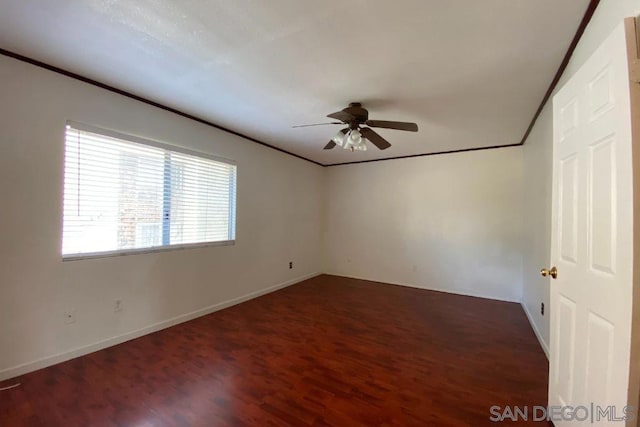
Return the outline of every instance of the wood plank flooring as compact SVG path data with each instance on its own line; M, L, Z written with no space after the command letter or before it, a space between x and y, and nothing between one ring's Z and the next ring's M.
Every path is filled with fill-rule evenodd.
M548 364L520 305L324 275L253 300L111 348L0 383L5 386L19 380L23 386L0 392L0 426L381 426L491 426L489 408L493 405L546 405Z

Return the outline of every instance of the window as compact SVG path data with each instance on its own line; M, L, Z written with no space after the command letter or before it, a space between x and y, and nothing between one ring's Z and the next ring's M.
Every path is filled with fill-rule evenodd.
M70 122L66 128L65 149L64 198L62 253L64 259L145 251L151 248L172 248L213 243L228 244L235 242L235 227L236 167L232 162L158 143Z

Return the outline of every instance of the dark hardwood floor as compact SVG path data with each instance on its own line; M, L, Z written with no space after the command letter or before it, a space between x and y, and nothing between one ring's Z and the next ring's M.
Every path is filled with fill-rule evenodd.
M9 426L297 426L491 426L489 408L493 405L546 405L548 364L520 305L324 275L259 298L153 334L2 383L22 382L20 387L0 392L0 426Z

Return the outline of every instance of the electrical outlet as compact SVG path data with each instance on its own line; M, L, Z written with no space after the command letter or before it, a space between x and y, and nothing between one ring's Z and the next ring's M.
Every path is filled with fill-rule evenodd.
M293 269L293 263L291 260L289 263L289 269Z
M541 315L544 316L544 304L545 303L541 302Z
M415 272L413 273L417 272L417 265L413 264L415 265L412 265L412 272Z
M114 302L114 312L118 312L122 311L122 299L115 299Z
M72 310L65 311L64 314L65 324L72 324L76 322L76 313L75 309L70 309Z

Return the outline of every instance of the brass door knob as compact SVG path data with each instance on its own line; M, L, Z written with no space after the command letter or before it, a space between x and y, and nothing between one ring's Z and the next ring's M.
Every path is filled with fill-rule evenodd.
M558 271L556 267L555 266L550 269L549 270L545 268L541 269L540 274L544 277L550 276L551 278L556 279L558 275Z

